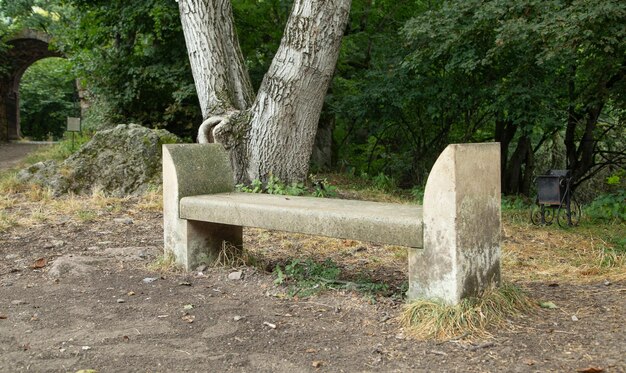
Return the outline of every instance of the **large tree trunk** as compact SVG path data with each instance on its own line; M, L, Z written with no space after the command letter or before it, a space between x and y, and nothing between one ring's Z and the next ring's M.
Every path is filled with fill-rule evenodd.
M247 182L255 179L266 180L271 173L286 182L304 180L307 174L318 121L325 95L333 74L340 47L341 40L348 18L351 0L295 0L279 49L253 103L249 102L251 93L249 81L234 30L231 3L225 0L180 0L180 11L194 77L205 120L200 129L199 141L214 141L223 143L230 152L237 182Z
M235 110L244 110L249 108L254 98L252 87L243 59L233 22L232 6L230 0L180 0L179 6L182 25L189 57L191 62L193 75L203 117L205 119Z

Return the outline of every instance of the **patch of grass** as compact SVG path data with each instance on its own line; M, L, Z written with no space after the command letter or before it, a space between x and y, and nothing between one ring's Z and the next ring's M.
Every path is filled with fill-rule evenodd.
M274 283L278 285L285 285L288 290L288 296L293 297L297 296L302 297L308 297L325 290L340 290L357 291L372 296L379 295L388 291L388 284L377 283L362 277L355 281L345 281L340 278L342 271L336 263L330 259L326 259L322 264L309 259L306 260L294 259L283 266L277 264L274 269L273 274L275 278Z
M489 336L489 329L506 325L506 319L522 314L532 312L536 304L519 288L511 284L503 284L501 287L487 291L481 298L471 298L462 300L458 305L448 305L437 301L427 300L418 300L406 305L401 316L401 321L409 335L417 339L423 340L428 339L443 340L455 338L475 337L482 338Z
M25 186L25 190L23 193L27 201L34 202L42 202L44 203L52 200L53 195L51 190L35 184L29 184Z
M96 212L92 210L81 209L77 211L76 212L76 217L79 221L84 222L88 222L93 221L97 218L97 214Z
M160 212L163 210L162 187L160 186L153 186L148 189L148 191L141 196L135 206L138 210L143 211Z
M366 175L357 176L343 173L345 174L324 174L316 175L316 178L325 180L336 187L336 193L340 198L364 200L398 203L420 203L422 196L423 189L415 186L414 190L401 190L395 186L396 182L393 178L388 177L384 174L380 174L373 179Z
M148 265L148 269L153 271L162 272L178 272L182 271L182 267L176 262L175 253L170 251L158 256L155 261Z
M598 266L602 268L620 268L626 266L626 249L623 247L611 247L601 246L599 255L598 260Z
M66 134L65 138L56 144L43 147L32 153L25 158L25 162L28 164L32 164L43 161L50 160L62 161L64 160L74 153L79 150L82 145L90 140L93 134L87 132L83 132L75 135L73 146L72 141L71 134Z
M18 221L15 218L3 211L0 211L0 232L4 232L13 227L17 225L18 225Z
M129 198L124 198L114 197L108 196L101 190L94 189L91 194L90 198L86 198L94 208L101 210L105 210L109 212L120 212L124 210Z
M25 185L24 185L18 181L16 176L18 172L12 171L5 171L0 174L0 195L4 195L6 196L14 194L21 192L25 189Z
M48 221L49 219L49 215L42 204L39 206L35 207L31 213L31 220L32 220L39 223L43 223Z

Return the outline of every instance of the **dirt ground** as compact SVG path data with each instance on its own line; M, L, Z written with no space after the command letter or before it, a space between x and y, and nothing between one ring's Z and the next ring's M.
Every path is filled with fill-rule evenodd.
M150 269L162 251L162 215L158 212L129 209L111 210L103 209L90 219L79 219L74 216L57 216L26 226L15 226L0 234L0 372L75 372L82 369L94 369L100 372L438 372L626 372L626 282L599 282L584 284L533 282L518 283L535 299L548 300L558 305L557 309L537 309L536 313L510 321L508 328L491 329L492 337L481 340L418 341L407 338L397 320L403 301L393 297L370 297L352 291L332 291L305 299L284 297L284 288L274 284L272 275L256 268L212 268L188 273ZM296 245L302 237L247 229L245 240L249 249L260 253L270 251L277 240L290 240ZM403 282L406 268L387 268L385 273L377 272L384 281ZM19 203L5 210L17 216L34 213ZM363 245L358 254L366 260L377 254L376 247ZM229 279L229 275L241 269L242 279Z
M33 151L42 146L46 145L48 143L39 142L17 143L4 143L0 142L0 170L7 169L16 165L29 153Z

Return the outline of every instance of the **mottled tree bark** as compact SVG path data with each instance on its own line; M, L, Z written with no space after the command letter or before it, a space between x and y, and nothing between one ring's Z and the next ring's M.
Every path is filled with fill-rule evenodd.
M339 52L341 40L348 18L351 0L295 0L281 44L254 100L252 90L234 30L231 3L226 0L180 0L180 13L197 90L205 120L199 131L199 142L217 141L224 144L231 156L237 182L247 182L255 179L266 180L271 173L286 182L304 180L307 174L318 122L326 92L332 77Z
M188 53L192 66L192 71L201 108L204 119L230 111L248 109L253 100L253 91L245 66L233 22L232 8L230 0L184 0L179 2L180 14Z

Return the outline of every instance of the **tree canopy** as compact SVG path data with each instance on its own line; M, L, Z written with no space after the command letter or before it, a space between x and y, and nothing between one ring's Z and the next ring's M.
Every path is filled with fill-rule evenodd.
M521 0L452 0L446 1L354 0L331 87L327 93L319 126L332 130L333 168L369 177L384 173L402 186L421 185L437 155L449 142L500 141L504 192L529 194L534 176L550 168L572 168L577 185L607 170L625 169L626 27L626 3L619 0ZM187 56L177 3L170 0L127 1L47 0L0 0L0 34L5 35L19 26L44 29L55 36L55 44L65 53L84 85L106 110L105 122L136 122L169 130L192 139L202 117ZM241 51L253 88L258 90L277 50L294 1L286 0L232 0L232 9Z

